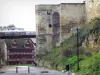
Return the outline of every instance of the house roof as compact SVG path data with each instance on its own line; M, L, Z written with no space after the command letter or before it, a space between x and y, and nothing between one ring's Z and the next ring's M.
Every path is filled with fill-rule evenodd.
M31 49L35 47L34 46L30 38L21 38L19 39L7 39L5 40L7 47L7 49L12 49L11 45L13 42L13 40L16 40L17 48L18 49L25 49L24 44L25 46L25 41L29 40L29 41L31 45L31 47L30 45Z
M1 32L0 30L0 39L7 39L20 38L36 38L36 32L28 31L3 31Z

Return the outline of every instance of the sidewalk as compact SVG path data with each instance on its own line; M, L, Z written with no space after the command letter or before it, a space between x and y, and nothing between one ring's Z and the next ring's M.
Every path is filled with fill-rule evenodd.
M18 67L18 71L17 74L20 73L26 73L24 74L29 73L31 73L41 75L45 75L43 74L48 75L77 75L77 74L69 72L70 73L66 72L65 73L54 70L50 70L45 68L36 67L30 66L29 68L29 72L28 70L28 66L3 66L0 70L0 72L11 73L16 73L16 67ZM0 75L1 75L1 74L0 73Z

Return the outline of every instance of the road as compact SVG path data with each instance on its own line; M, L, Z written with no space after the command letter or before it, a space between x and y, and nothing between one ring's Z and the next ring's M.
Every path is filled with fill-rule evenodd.
M7 66L3 67L1 70L0 68L0 72L6 72L4 73L0 73L0 75L69 75L67 74L53 70L45 69L46 68L34 67L30 67L30 71L29 72L31 73L28 73L28 66ZM16 67L18 67L18 73L16 73Z

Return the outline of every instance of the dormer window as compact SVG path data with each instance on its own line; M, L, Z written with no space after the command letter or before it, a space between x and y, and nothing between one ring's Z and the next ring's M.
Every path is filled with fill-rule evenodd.
M26 40L24 46L26 48L30 48L30 44L29 40Z
M13 40L11 46L13 48L17 48L17 45L16 40Z

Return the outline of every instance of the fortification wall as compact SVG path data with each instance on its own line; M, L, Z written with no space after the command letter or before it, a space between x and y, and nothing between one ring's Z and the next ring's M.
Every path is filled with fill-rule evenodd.
M53 30L53 26L52 15L55 11L60 13L59 9L60 11L60 6L58 5L36 5L36 34L38 35L37 38L37 43L38 45L37 50L41 51L40 50L40 49L43 50L47 50L45 51L52 49L51 44L52 46L52 39L54 34ZM42 50L41 53L43 52Z
M49 48L49 50L51 49L52 51L52 45L55 45L59 43L61 39L62 40L63 38L63 40L68 38L70 36L70 32L71 28L79 26L84 25L86 16L85 15L85 3L61 3L63 4L51 5L36 5L36 30L37 38L36 36L37 42L37 46L38 44L37 50L40 51L40 49L42 54L43 51L41 50L47 51Z
M60 23L61 29L61 38L63 39L67 39L70 35L70 32L71 28L83 25L85 22L85 4L83 3L72 3L68 4L64 3L65 4L61 4L61 16L60 21L61 25ZM69 36L68 35L69 33Z

